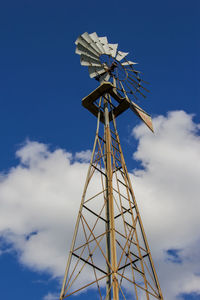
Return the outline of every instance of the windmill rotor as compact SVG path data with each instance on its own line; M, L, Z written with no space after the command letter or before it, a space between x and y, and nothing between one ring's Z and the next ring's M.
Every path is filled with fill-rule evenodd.
M98 37L96 32L89 34L86 32L79 36L75 43L76 45L76 53L80 55L80 59L81 65L88 67L90 77L95 79L101 82L106 81L116 81L116 88L123 93L124 93L123 89L120 85L129 81L129 87L125 88L126 93L134 95L142 88L141 83L141 79L137 70L135 70L133 66L137 64L136 62L130 61L126 59L126 58L129 53L118 50L118 44L112 44L108 43L107 37ZM132 82L132 79L135 79L135 82ZM137 96L135 98L137 101Z
M149 128L153 131L153 125L152 127L151 117L141 108L131 100L131 96L134 101L138 101L141 97L146 98L144 93L150 91L143 85L146 83L141 77L141 72L135 69L135 65L138 63L126 59L129 53L118 50L118 44L110 44L106 36L102 37L98 37L96 31L90 34L86 32L77 38L75 42L76 46L76 53L80 55L80 61L81 65L89 67L88 68L90 78L94 78L102 84L104 82L111 82L118 93L121 97L126 98L129 103L131 110L136 113Z

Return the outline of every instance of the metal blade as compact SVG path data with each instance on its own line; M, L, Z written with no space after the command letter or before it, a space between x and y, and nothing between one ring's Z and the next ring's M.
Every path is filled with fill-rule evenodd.
M126 61L128 62L123 62L122 64L123 66L132 65L138 64L138 63L130 61Z
M110 77L111 76L107 73L103 75L100 77L100 82L104 81L108 81Z
M80 55L83 54L89 57L91 57L98 60L100 58L95 54L93 53L89 50L80 44L78 43L76 48L75 53Z
M103 45L108 44L108 41L106 36L104 37L99 37L99 40Z
M87 32L86 32L82 34L82 36L86 41L89 45L90 43L90 46L96 50L99 54L101 54L101 50L98 48L96 44Z
M130 107L134 113L136 113L141 120L145 123L152 132L154 132L153 127L151 116L147 113L135 103L132 101L130 101Z
M80 44L96 55L99 56L100 54L100 53L96 51L93 47L90 47L92 46L88 43L87 42L82 36L79 36L75 42L76 45Z
M115 57L117 52L118 44L108 44L108 46L109 46L112 57Z
M96 33L96 32L89 34L92 39L100 50L102 54L104 53L104 49L100 41L99 42L99 38Z
M90 78L93 78L98 76L106 72L106 70L102 67L89 66L88 68L89 72Z
M99 37L99 39L104 49L104 54L111 55L111 53L108 42L107 37Z
M117 53L116 60L121 61L124 57L128 55L129 54L121 51L118 51Z
M89 57L85 55L81 55L80 60L81 65L86 66L102 66L99 60L94 59Z

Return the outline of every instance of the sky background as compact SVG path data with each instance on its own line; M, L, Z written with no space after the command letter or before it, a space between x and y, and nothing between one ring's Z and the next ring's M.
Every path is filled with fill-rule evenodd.
M17 299L44 300L56 300L60 289L60 283L67 258L66 250L69 246L88 164L86 151L92 148L96 124L95 118L81 106L81 99L97 87L97 82L89 78L87 68L80 66L80 57L76 55L74 42L79 35L86 31L90 33L96 31L99 36L107 36L110 43L118 43L121 51L130 52L128 59L139 62L138 67L144 74L144 80L148 81L150 92L147 98L138 104L152 115L154 121L155 135L151 134L131 112L126 112L116 120L128 169L132 173L134 185L152 250L165 299L200 299L200 267L199 202L200 154L199 119L200 113L198 76L200 47L199 40L200 1L165 1L79 1L12 1L8 0L0 2L0 136L1 140L0 155L0 255L1 272L0 277L0 295L4 300ZM82 295L81 299L92 297L90 291L88 295ZM152 201L147 200L146 192ZM78 182L78 186L74 187L74 182Z

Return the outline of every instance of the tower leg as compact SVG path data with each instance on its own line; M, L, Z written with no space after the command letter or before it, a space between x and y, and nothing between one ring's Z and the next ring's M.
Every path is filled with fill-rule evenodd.
M85 196L90 179L91 170L92 166L92 163L94 159L95 152L98 136L99 130L100 116L100 112L98 115L97 126L94 144L90 162L87 175L83 193L81 201L81 203L77 219L76 223L73 237L70 250L66 267L64 276L63 283L60 295L60 300L61 300L64 298L65 294L66 284L70 266L73 252L75 244L79 226L82 212Z
M106 189L106 197L105 201L106 203L105 207L106 213L106 221L107 221L105 225L106 233L106 255L110 264L111 264L111 258L110 241L110 217L109 204L108 197L109 199L108 188L108 181L106 176L106 185L105 183ZM108 274L106 282L106 299L104 300L111 300L111 274L110 276L111 271L110 267L107 263L107 274ZM106 160L106 164L107 166L107 162Z
M109 215L110 233L111 241L110 239L111 245L110 249L111 251L111 263L112 269L113 291L113 298L114 300L118 300L119 298L119 290L117 278L117 264L116 243L115 233L114 212L113 194L112 181L112 177L113 173L112 169L111 150L111 139L110 135L109 118L108 103L106 100L104 103L105 126L105 130L106 152L106 172L107 178L106 176L107 184L107 193L108 197Z

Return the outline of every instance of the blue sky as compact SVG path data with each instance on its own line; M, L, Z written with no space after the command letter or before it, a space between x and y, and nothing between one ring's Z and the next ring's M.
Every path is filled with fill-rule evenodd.
M0 135L1 139L0 156L0 165L1 177L4 182L17 167L27 163L25 149L31 141L38 143L31 146L50 145L42 152L54 154L57 148L72 154L91 149L95 130L95 119L81 105L81 99L97 87L97 82L89 78L87 68L80 66L79 58L75 53L74 42L79 35L86 31L90 33L96 31L99 36L107 36L110 43L119 43L119 50L130 52L129 59L139 62L138 69L144 72L144 79L150 83L148 97L139 104L151 114L158 126L172 122L176 118L181 120L179 124L192 127L186 137L191 136L195 148L199 139L198 126L200 113L198 77L199 63L199 32L200 6L199 1L146 1L75 1L12 1L8 0L0 3L0 99L1 103L0 114ZM21 258L22 248L18 247L19 240L14 243L12 238L5 238L11 227L0 227L0 245L3 251L0 257L1 269L1 296L5 299L30 299L53 300L53 298L43 298L50 292L52 296L58 292L60 282L55 278L57 273L41 265L37 265L27 258ZM145 166L144 152L140 152L147 138L140 127L133 136L132 130L136 125L140 126L140 121L130 112L126 112L124 116L118 118L118 127L129 171ZM187 288L183 284L183 290L182 299L200 299L196 286ZM173 244L166 248L166 262L174 255L174 264L181 264L181 259L178 259L179 249L170 248ZM168 111L184 111L185 114L169 116ZM188 153L188 162L193 158ZM175 291L172 297L170 293L171 300L175 299ZM0 202L4 199L1 193ZM133 160L134 152L137 160ZM154 163L151 157L148 161ZM197 273L200 273L200 265ZM189 117L192 113L193 119ZM189 121L184 123L183 119ZM16 154L21 149L21 153Z

